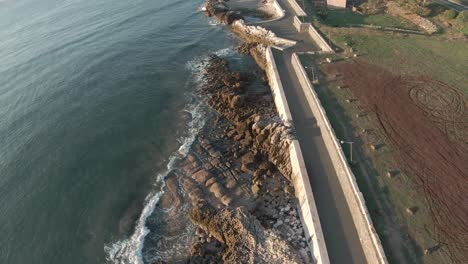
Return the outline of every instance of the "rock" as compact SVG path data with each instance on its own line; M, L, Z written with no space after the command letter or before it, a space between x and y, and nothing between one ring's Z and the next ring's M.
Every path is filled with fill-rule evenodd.
M239 134L243 135L248 128L246 123L244 122L237 122L236 127L238 134Z
M158 207L159 206L162 208L170 208L174 206L176 210L178 210L182 204L183 201L182 198L179 185L177 178L178 176L171 173L166 179L166 184L164 188L164 192L158 203Z
M261 134L260 134L255 137L255 141L257 145L261 145L266 139L267 137Z
M226 135L230 138L231 138L237 134L237 130L233 129L229 131Z
M193 245L191 251L191 255L198 256L202 256L205 252L204 248L203 247L200 243L197 243Z
M398 175L399 173L399 171L397 170L393 170L391 171L387 171L387 172L386 174L388 178L392 178Z
M182 165L181 166L181 170L186 174L190 175L199 170L199 166L198 162L188 162Z
M244 138L246 139L242 139L240 142L241 146L245 149L249 148L251 146L252 142L253 141L249 138Z
M225 183L226 188L231 189L235 187L236 187L237 183L237 182L234 177L230 176L232 177L228 177L227 181Z
M230 104L231 108L238 108L242 106L244 102L244 98L241 96L237 95L233 97Z
M416 212L418 208L416 207L408 207L407 209L406 207L406 212L411 215L414 215Z
M279 220L273 225L273 228L277 228L283 224L283 221Z
M206 203L200 203L190 211L189 216L190 220L195 224L200 226L216 239L226 245L222 263L269 263L267 259L271 259L273 255L280 255L290 263L300 263L300 256L295 254L293 250L283 241L264 229L258 220L246 211L241 208L231 209L226 208L218 211ZM274 248L276 252L271 252L268 248Z
M198 182L202 184L206 184L204 183L209 179L213 177L211 173L203 169L200 170L192 175L192 178Z
M199 236L203 236L205 233L203 229L199 227L198 226L195 232L196 235Z
M227 195L225 195L221 197L221 201L225 206L229 206L232 203L233 199L232 197L226 194Z
M216 182L217 182L217 179L213 177L213 178L210 179L206 181L205 186L208 187L209 187Z
M230 25L231 24L235 21L244 19L242 15L238 12L234 11L228 11L226 14L226 16L225 23Z
M188 160L192 163L196 163L198 162L196 157L192 154L188 154L187 157Z
M243 164L241 166L241 171L244 172L249 173L249 174L253 173L252 171L247 165Z
M203 200L204 196L202 191L197 185L194 181L189 178L183 177L182 180L182 187L188 195L191 204L196 204L198 201Z
M259 165L259 169L266 170L270 169L271 166L270 163L265 161L265 162L260 163Z
M253 194L256 195L257 195L260 189L260 188L257 184L253 184L255 185L252 185L251 189Z
M210 162L213 166L214 167L219 169L223 167L223 165L221 163L220 158L214 158L210 160Z
M225 189L220 183L216 182L209 187L209 191L213 193L216 196L214 197L221 198L225 193Z
M304 263L312 263L312 261L311 261L307 251L305 248L300 249L299 251Z
M285 193L293 196L294 194L294 188L290 185L288 185L284 187L284 191Z
M208 151L209 155L214 158L218 158L222 156L221 155L218 151L214 150L214 148L210 148Z
M254 163L256 159L254 154L251 152L247 152L246 154L242 156L242 163L246 165L249 165Z

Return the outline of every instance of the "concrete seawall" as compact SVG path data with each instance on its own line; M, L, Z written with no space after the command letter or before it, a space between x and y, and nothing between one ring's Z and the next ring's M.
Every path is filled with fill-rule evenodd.
M290 145L290 157L292 169L292 180L295 190L295 194L299 202L300 215L306 237L315 263L322 264L328 264L330 263L317 210L308 175L298 140L293 140ZM293 124L292 118L274 58L270 47L268 47L266 54L267 68L266 70L277 110L279 115L286 124Z
M266 53L267 68L266 71L274 100L278 113L283 122L288 125L292 125L292 117L286 98L283 88L274 59L272 53L271 49L272 48L268 47Z
M364 199L357 184L356 179L347 162L344 154L339 142L322 106L320 101L297 55L293 53L292 60L292 64L306 96L306 98L316 119L332 163L338 177L339 183L344 194L346 201L351 212L352 218L362 244L365 256L368 263L388 263L379 238L375 231L372 221L366 207Z

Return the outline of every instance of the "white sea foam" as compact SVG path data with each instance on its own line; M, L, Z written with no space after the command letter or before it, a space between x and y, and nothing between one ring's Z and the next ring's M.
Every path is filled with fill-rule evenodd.
M188 69L192 72L193 78L193 80L197 86L203 85L204 81L203 76L203 70L207 65L209 58L209 56L201 56L187 62L186 67ZM237 54L235 48L233 47L227 47L229 48L224 48L214 52L212 53L214 54L221 57L229 57Z
M234 47L231 47L227 48L221 49L213 53L216 55L222 57L229 57L237 54L236 49L235 51Z
M144 240L149 231L149 230L146 226L146 221L153 211L162 194L162 191L150 193L145 200L145 206L136 224L134 233L127 239L118 241L111 245L105 246L105 251L107 254L107 260L117 264L142 264L143 262L142 250L144 245ZM184 110L191 114L192 118L189 124L188 136L180 139L181 145L177 152L173 153L169 159L166 170L157 175L157 181L162 185L161 190L164 188L164 177L170 173L174 169L174 165L176 161L186 156L198 132L204 126L204 116L202 108L203 106L201 102L197 102L199 103L190 105Z
M220 25L220 22L218 20L214 19L210 19L208 22L209 25L212 26L216 26Z
M110 245L106 245L104 249L107 255L107 260L117 264L144 264L144 258L142 254L145 238L150 231L146 226L146 220L153 212L156 205L163 193L162 191L155 191L149 194L145 200L145 206L136 224L134 233L129 238L118 241ZM186 156L199 131L203 127L205 122L203 109L205 104L200 100L196 100L197 102L188 105L185 110L191 114L191 120L188 125L188 135L178 140L181 144L177 152L173 153L170 157L165 171L158 174L156 184L161 184L161 190L164 188L164 177L168 175L174 168L176 161ZM188 62L186 66L192 73L193 79L189 81L198 85L202 85L204 81L202 72L208 61L209 57L205 56L196 58ZM219 56L229 56L235 52L232 48L225 48L213 53ZM158 256L148 256L149 259L153 258Z

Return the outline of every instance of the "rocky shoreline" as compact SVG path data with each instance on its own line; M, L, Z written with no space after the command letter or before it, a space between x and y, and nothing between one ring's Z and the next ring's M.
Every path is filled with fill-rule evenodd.
M294 132L292 128L283 124L276 111L266 75L262 70L251 72L238 72L230 70L228 61L213 54L209 59L204 72L204 83L197 92L206 102L212 110L204 127L196 137L188 155L180 163L174 175L166 179L165 193L157 205L161 207L180 206L185 201L189 206L187 214L194 229L190 255L186 260L190 263L313 263L297 209L298 204L291 181L291 165L289 155L289 146L294 137ZM260 51L268 44L256 38L248 37L246 42L239 48L239 52L250 52L261 68L265 66L260 63L264 57ZM241 17L239 13L224 12L219 18L232 23ZM246 35L240 34L244 41Z
M262 71L256 75L252 73L231 72L225 59L212 55L205 70L206 83L198 93L208 97L207 104L216 111L196 139L188 156L181 162L179 179L180 187L187 196L190 204L189 218L196 227L197 238L192 247L190 263L311 263L309 252L297 209L297 203L292 185L289 180L291 170L289 158L289 143L293 136L291 128L283 125L276 113L272 97L268 91L261 94L251 94L248 89L255 77L265 81L265 76Z

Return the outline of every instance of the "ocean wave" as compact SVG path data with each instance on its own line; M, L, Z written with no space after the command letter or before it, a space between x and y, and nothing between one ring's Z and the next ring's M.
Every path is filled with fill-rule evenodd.
M187 155L196 136L205 123L203 109L204 105L201 100L193 99L191 103L183 110L191 114L191 119L188 125L188 131L186 136L178 140L181 144L178 150L170 156L165 170L157 175L155 185L160 184L161 186L160 191L155 191L149 194L145 200L145 206L136 224L134 233L129 238L118 241L110 245L107 245L103 248L107 255L106 260L116 264L144 264L144 257L142 254L145 238L150 231L146 226L146 221L153 212L156 205L163 194L164 184L164 179L174 168L175 163ZM191 71L192 79L187 82L197 86L202 85L204 81L202 72L208 62L209 56L200 56L186 63L186 67ZM216 54L228 54L225 48L214 53ZM158 256L147 256L153 258Z
M144 245L145 238L149 232L149 230L146 226L146 220L153 212L156 205L163 193L162 191L155 191L155 192L149 194L145 200L145 206L136 224L134 233L129 238L115 242L111 245L107 245L104 249L107 255L107 260L117 264L142 264L143 262L142 250ZM177 152L173 153L170 157L165 171L158 174L156 183L161 185L161 190L164 188L164 177L168 175L174 168L175 163L187 155L192 144L193 143L198 132L203 126L205 121L203 111L203 105L201 101L195 104L190 104L184 110L190 113L192 117L188 125L188 135L180 139L181 145Z
M110 245L106 245L104 249L107 255L106 260L116 264L143 264L145 259L154 259L159 256L143 256L142 252L145 238L150 232L146 225L146 220L150 217L153 212L155 207L163 193L164 184L164 179L171 171L175 169L175 163L187 155L198 133L205 123L205 113L204 109L205 105L202 100L192 97L192 102L183 110L191 114L191 119L188 125L188 131L186 136L178 140L181 144L178 150L170 156L166 169L157 175L155 185L160 185L160 191L155 191L149 194L145 200L145 206L136 224L134 233L128 238L123 240L118 241ZM209 56L200 56L187 63L186 67L191 71L192 79L188 81L188 84L195 84L196 87L202 85L205 81L203 77L203 70L208 62ZM217 50L214 54L224 57L230 56L235 53L233 47Z
M203 85L205 81L204 76L204 68L207 66L210 56L206 55L202 56L200 56L195 58L192 60L187 62L186 64L186 68L190 70L192 74L193 78L193 80L197 86ZM211 54L217 55L217 56L226 58L227 57L231 57L237 55L237 53L234 47L233 45L232 47L224 48L216 51Z

